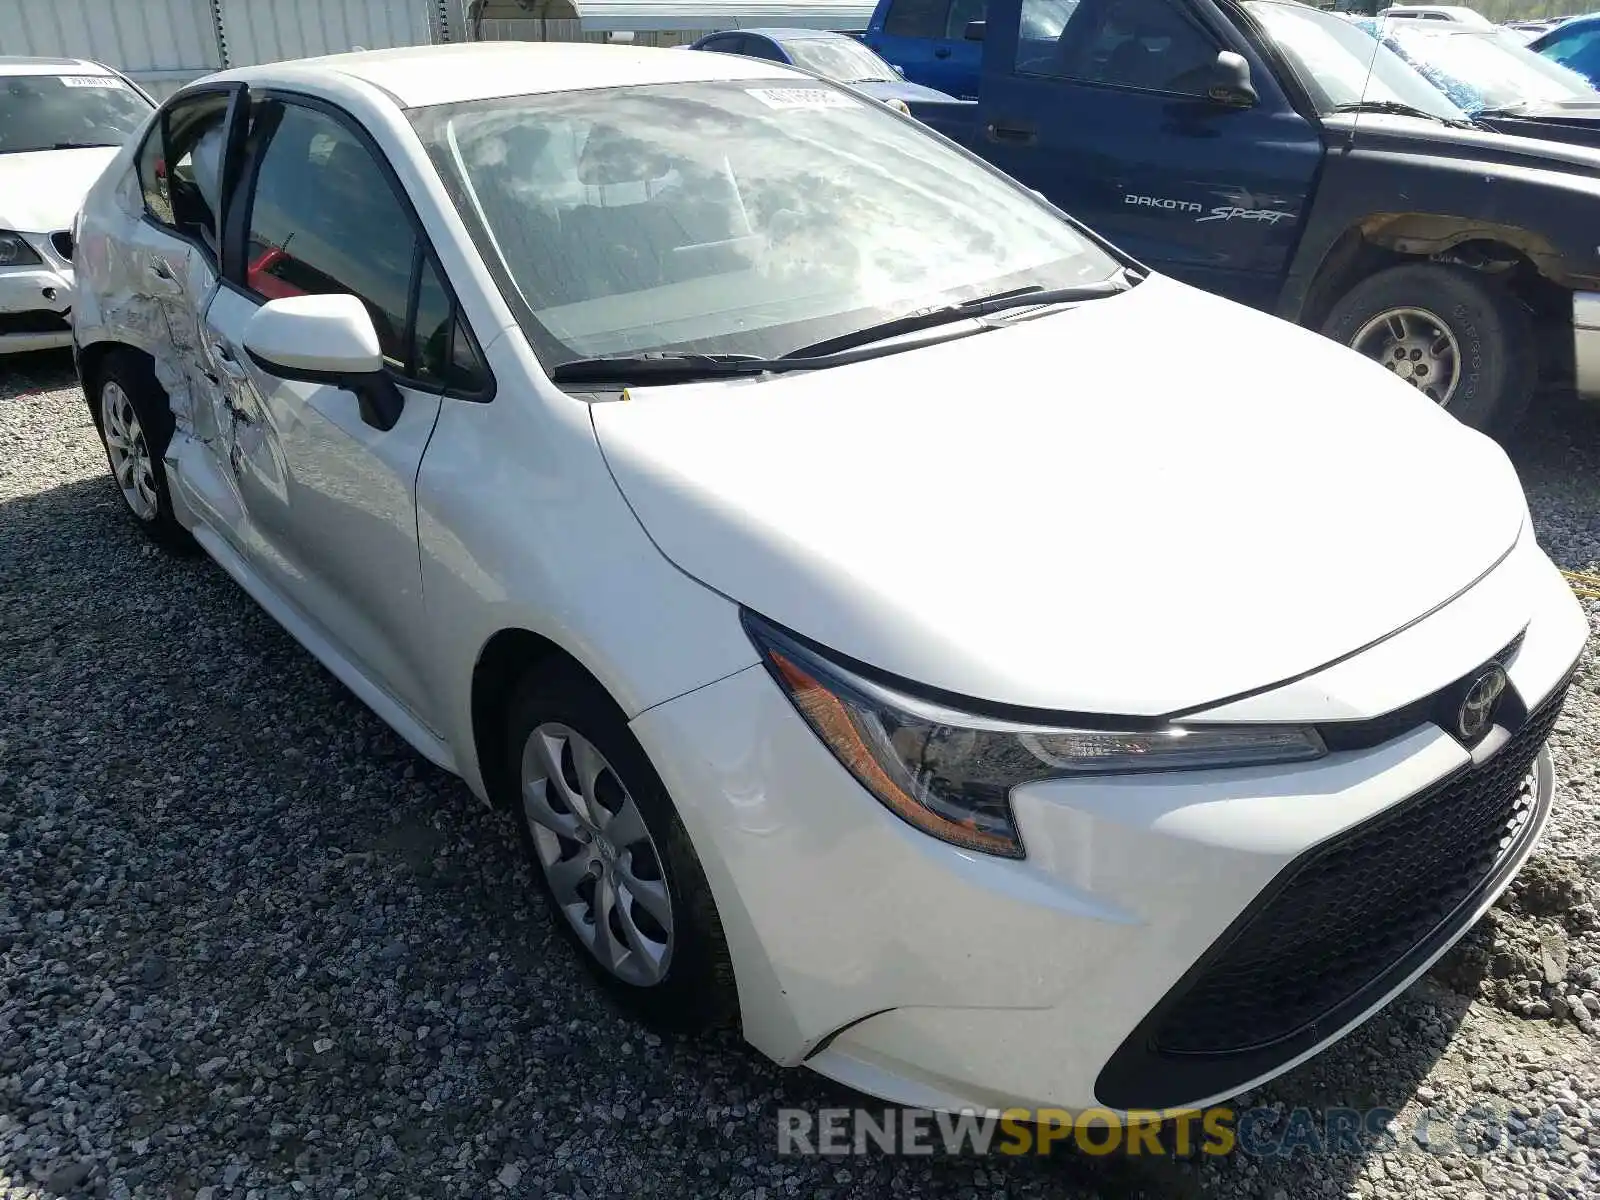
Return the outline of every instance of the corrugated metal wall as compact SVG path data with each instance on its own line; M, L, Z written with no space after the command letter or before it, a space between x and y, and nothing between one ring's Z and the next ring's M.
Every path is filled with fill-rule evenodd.
M218 0L226 58L230 65L246 65L346 51L357 48L374 49L423 44L444 40L434 29L444 9L429 0Z
M188 81L221 68L222 63L209 0L0 0L0 54L80 57L105 62L129 74L160 99Z
M477 36L484 40L590 40L566 36L567 27L588 34L603 31L634 31L637 44L678 44L674 41L644 40L645 33L707 32L724 29L772 26L844 30L865 28L874 10L873 0L484 0L468 5L469 20L477 18Z
M579 20L567 20L520 18L484 18L478 23L476 40L512 40L605 43L608 39L608 33L596 30L585 31ZM634 34L631 44L643 46L666 46L685 45L721 27L708 25L704 30L641 31Z
M469 0L0 0L0 54L89 57L129 73L160 100L191 80L219 69L345 51L358 46L369 49L470 39L604 42L608 31L631 31L633 45L680 46L715 30L760 24L808 25L826 28L863 27L872 7L871 0L591 0L576 0L584 20L484 17L475 31L468 29ZM502 0L489 11L527 11Z
M125 71L160 100L194 79L223 68L343 51L358 46L371 49L465 39L464 11L458 0L25 0L0 0L0 54L89 58Z

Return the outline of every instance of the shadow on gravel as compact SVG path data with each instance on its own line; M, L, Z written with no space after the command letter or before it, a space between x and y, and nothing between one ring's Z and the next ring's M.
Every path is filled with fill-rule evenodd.
M0 1183L108 1195L286 1197L297 1180L316 1196L902 1196L1307 1197L1354 1192L1369 1155L1190 1162L1061 1153L1048 1160L778 1156L778 1110L881 1105L804 1072L774 1068L732 1036L663 1043L607 1008L549 925L507 821L484 810L458 781L426 765L205 559L176 562L152 551L128 521L109 480L99 474L0 499ZM1426 980L1342 1043L1236 1106L1404 1108L1468 1014L1467 998ZM1584 411L1569 436L1547 421L1514 449L1530 487L1561 488L1567 471L1594 468L1595 429ZM1473 967L1456 963L1440 976L1468 991ZM50 436L93 437L80 404L76 423Z
M0 401L31 390L64 388L75 384L75 375L70 350L60 350L0 356Z

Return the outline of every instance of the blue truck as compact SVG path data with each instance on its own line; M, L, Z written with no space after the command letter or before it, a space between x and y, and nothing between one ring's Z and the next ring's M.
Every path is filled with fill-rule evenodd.
M1542 385L1600 397L1600 151L1500 133L1474 121L1403 60L1343 17L1288 0L883 0L862 39L913 79L965 100L912 106L918 119L991 163L1154 269L1325 333L1382 363L1472 426L1497 433L1512 426ZM1160 330L1151 330L1151 350L1159 354Z

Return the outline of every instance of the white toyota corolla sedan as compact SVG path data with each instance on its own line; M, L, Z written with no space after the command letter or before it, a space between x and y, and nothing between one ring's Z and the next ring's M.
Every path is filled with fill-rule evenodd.
M1587 632L1578 604L1535 540L1518 480L1502 451L1377 366L1319 336L1150 274L1025 190L887 107L767 61L627 48L500 43L364 53L226 72L180 91L92 190L79 230L78 370L131 515L167 546L197 544L418 751L518 817L553 920L613 994L645 1018L679 1030L733 1020L762 1052L900 1103L993 1111L1016 1105L1166 1110L1228 1096L1304 1060L1371 1014L1431 964L1499 894L1534 847L1555 793L1546 740Z

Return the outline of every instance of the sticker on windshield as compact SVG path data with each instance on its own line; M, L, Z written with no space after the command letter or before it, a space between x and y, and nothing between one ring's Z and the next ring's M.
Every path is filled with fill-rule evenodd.
M64 76L58 77L63 85L70 88L96 88L119 89L124 87L123 81L113 76L90 76Z
M857 103L853 98L837 90L821 88L782 87L778 88L758 88L746 89L748 93L769 108L786 110L795 109L838 109L855 107Z

